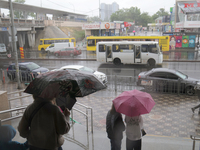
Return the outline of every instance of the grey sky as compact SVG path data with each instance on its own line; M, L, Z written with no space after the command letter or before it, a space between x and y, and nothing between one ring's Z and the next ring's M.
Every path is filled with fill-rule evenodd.
M25 4L33 5L37 6L41 6L43 7L56 9L68 11L73 12L79 13L89 15L90 17L93 16L98 16L99 14L99 0L75 0L71 1L65 0L26 0ZM118 3L119 5L119 9L125 8L136 7L140 8L141 12L147 12L151 15L152 15L158 11L160 7L161 8L165 8L165 10L169 12L171 6L172 7L173 7L175 3L175 0L114 0L100 0L100 3L103 3L110 4L114 2ZM2 10L4 11L1 11L6 13L8 11Z

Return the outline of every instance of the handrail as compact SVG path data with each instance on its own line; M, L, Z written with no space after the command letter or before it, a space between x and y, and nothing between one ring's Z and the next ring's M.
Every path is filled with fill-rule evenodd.
M193 143L192 150L195 150L195 144L196 140L199 140L200 142L200 135L192 135L194 134L190 135L190 137L193 141Z

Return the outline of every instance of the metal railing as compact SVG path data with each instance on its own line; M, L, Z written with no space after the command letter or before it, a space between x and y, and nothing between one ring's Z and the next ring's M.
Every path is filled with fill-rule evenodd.
M0 115L3 114L7 113L11 113L11 117L7 118L1 120L1 117L0 120L0 125L5 122L9 121L22 117L23 114L25 109L26 109L28 105L24 105L22 100L23 98L32 97L32 95L28 94L22 95L24 94L22 94L24 90L21 90L13 92L7 94L9 98L8 100L10 105L10 109L6 110L0 111ZM87 149L89 145L89 139L88 135L89 129L89 118L91 121L91 125L90 123L91 129L91 133L93 133L93 111L92 107L87 106L77 102L75 105L76 106L72 108L71 113L71 117L70 117L72 122L71 127L74 131L73 125L78 121L73 120L76 118L74 114L74 112L77 112L79 116L80 114L83 115L86 119L86 126L87 138L87 142L88 144L86 146L80 142L75 139L75 136L73 131L72 137L68 136L65 136L65 140L66 139L76 144L85 149ZM11 102L19 99L20 99L20 106L14 107L16 108L11 108ZM75 107L77 106L81 107L85 109L85 112ZM13 112L16 112L16 114L15 116ZM14 95L14 98L11 96ZM90 116L89 114L90 111Z

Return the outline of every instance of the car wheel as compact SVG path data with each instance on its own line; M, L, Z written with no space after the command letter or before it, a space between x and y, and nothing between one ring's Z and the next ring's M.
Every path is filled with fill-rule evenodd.
M155 60L153 59L149 59L147 63L148 66L153 67L155 66Z
M113 62L114 62L115 65L120 65L121 64L121 60L119 58L115 58Z
M195 94L195 91L193 86L188 86L187 88L186 86L186 91L185 91L187 95L191 96Z
M71 52L70 57L74 57L74 53L73 55Z

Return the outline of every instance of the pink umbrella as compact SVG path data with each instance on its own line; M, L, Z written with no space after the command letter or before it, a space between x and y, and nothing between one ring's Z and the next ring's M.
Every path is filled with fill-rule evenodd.
M135 33L135 30L133 30L133 33Z
M148 93L136 90L132 90L130 91L126 91L122 93L116 98L113 101L113 103L117 112L124 114L131 117L136 116L138 116L142 114L146 114L150 112L154 106L155 104L154 100L153 99L149 93L148 95Z

